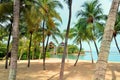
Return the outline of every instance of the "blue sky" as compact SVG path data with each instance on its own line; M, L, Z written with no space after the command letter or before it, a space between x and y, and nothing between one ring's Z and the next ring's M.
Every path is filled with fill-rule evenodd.
M81 7L84 2L89 1L93 1L91 0L73 0L72 11L72 17L71 26L72 28L74 24L77 20L76 15L77 11L82 9L82 7ZM57 9L61 16L63 21L62 26L61 24L62 30L65 29L66 29L66 27L68 19L68 7L64 1L65 0L58 0L63 4L64 8L62 9ZM110 13L109 12L109 11L111 4L112 1L110 0L99 0L102 5L101 7L103 8L103 12L106 14ZM106 4L107 4L107 5L106 6Z
M63 23L61 24L60 29L62 32L65 28L66 30L68 19L68 7L64 1L65 0L58 0L63 4L64 8L62 9L57 9L57 10L60 14L60 15L62 18ZM73 0L72 11L72 17L71 26L69 27L73 27L75 22L77 21L76 15L77 11L82 9L81 5L86 1L93 1L91 0ZM111 6L112 0L99 0L99 1L102 5L101 6L103 9L104 14L108 14ZM87 43L85 42L83 42L83 47L85 50L89 50L90 49ZM112 44L111 48L113 51L113 48L116 52L116 47L113 39L111 46ZM94 45L91 41L90 45L91 44L93 52L95 49ZM69 40L68 43L69 44L76 44L74 43L73 42ZM100 43L96 44L99 46L97 47L100 47ZM117 36L117 40L120 41L120 40ZM60 38L59 41L60 42L61 42Z

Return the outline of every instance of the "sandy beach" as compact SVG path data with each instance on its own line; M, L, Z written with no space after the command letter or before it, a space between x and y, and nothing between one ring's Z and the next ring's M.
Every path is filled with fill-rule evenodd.
M50 58L46 60L46 70L42 70L42 60L31 60L31 64L30 68L27 68L27 61L25 60L18 61L17 78L17 80L58 80L60 68L61 59L51 58ZM92 64L91 61L83 61L79 60L76 67L73 66L73 65L75 61L76 60L69 60L68 62L66 61L64 76L64 80L92 80L95 68L95 64ZM120 63L113 63L111 62L107 65L109 65L107 69L106 76L106 80L120 80ZM5 61L0 61L0 80L8 80L8 77L9 69L4 69L4 65Z

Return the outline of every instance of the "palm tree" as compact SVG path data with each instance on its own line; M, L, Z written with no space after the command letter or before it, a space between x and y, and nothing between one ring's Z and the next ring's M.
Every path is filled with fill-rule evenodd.
M7 45L7 49L6 56L6 60L5 69L7 69L8 61L8 55L10 42L12 31L12 20L11 23L9 30L9 33Z
M83 32L77 27L73 27L75 28L71 28L70 31L70 36L73 36L71 38L75 37L74 40L75 43L80 44L79 47L80 47L76 61L74 65L75 67L77 63L81 52L82 50L82 36L81 32ZM83 30L84 30L84 29L83 28ZM83 34L84 36L84 33Z
M75 67L77 63L82 49L82 41L86 41L87 40L87 36L85 36L86 34L85 24L82 24L86 21L84 20L86 19L80 18L73 28L70 29L69 38L72 39L74 38L74 43L81 44L79 45L80 47L76 61L74 65Z
M100 50L99 57L96 64L96 68L94 76L94 80L105 80L105 75L107 67L108 55L109 55L110 45L113 35L114 27L116 19L116 17L119 5L120 0L113 0L110 11L108 17L106 25L104 32L103 38L101 44Z
M71 20L72 12L72 0L64 0L67 2L69 11L69 17L68 22L67 29L65 37L65 39L64 52L62 58L61 66L60 73L59 80L63 80L64 69L65 59L66 55L67 51L66 53L67 49L67 45L69 32Z
M30 34L30 40L29 44L28 57L28 68L30 65L30 56L31 46L32 40L33 32L38 30L40 21L41 21L39 14L38 15L37 11L34 6L31 5L30 11L29 9L26 9L25 16L26 22L28 27L28 31Z
M20 4L20 0L14 0L14 5L13 10L14 8L13 17L14 15L13 22L13 32L12 30L13 35L12 33L13 39L12 45L11 56L11 63L10 67L9 76L8 80L16 80L16 76L17 66L17 57L18 49L19 35L19 16Z
M84 41L88 42L89 47L90 45L90 51L91 49L91 48L89 40L93 39L91 37L92 35L90 29L89 29L85 26L87 26L87 23L85 19L84 18L80 18L73 28L73 29L70 30L70 35L71 37L69 38L73 38L74 36L75 40L74 38L74 42L77 42L77 44L80 44L80 48L75 64L74 65L75 67L77 63L80 55L80 53L82 49L82 43L80 42ZM91 52L92 63L93 63L93 59L92 54Z
M56 37L57 36L58 37L62 37L60 33L60 31L57 27L60 25L58 23L54 23L54 27L51 27L51 26L46 29L45 33L47 36L47 40L45 48L45 56L46 58L46 53L48 45L49 39L51 36L55 41L57 44L58 42L58 41Z
M93 54L92 56L92 51L89 40L88 43L88 44L90 48L90 56L91 54L92 65L94 63Z
M114 28L113 37L115 41L116 46L120 54L120 51L117 41L116 37L119 33L120 35L120 11L117 13L117 17Z
M43 21L42 25L43 29L43 68L45 71L45 42L44 44L45 36L45 30L44 29L48 26L45 26L46 24L49 25L47 24L52 25L53 24L53 18L57 19L58 20L62 21L60 15L59 17L59 13L56 12L55 8L57 7L62 8L62 6L60 2L56 0L41 0L43 1L39 0L38 0L40 7L39 11L40 11L43 17L42 19L43 19L42 23ZM54 26L52 26L52 27L53 27Z
M0 13L1 11L0 16L0 21L1 23L5 23L5 25L7 21L11 21L10 22L7 26L7 28L9 32L8 35L9 33L7 45L6 56L5 69L7 69L8 63L8 55L7 57L9 50L10 41L12 29L13 17L13 15L12 10L13 12L13 7L12 6L13 2L11 0L9 1L3 1L0 5Z
M91 32L92 36L91 35L92 38L92 42L93 40L96 49L97 55L99 54L97 46L95 41L96 37L95 32L96 28L99 28L96 26L96 22L97 24L102 18L103 20L103 15L101 5L98 0L95 0L88 2L89 1L85 2L82 6L83 8L84 9L77 12L77 17L81 16L81 17L86 19L88 29L91 29L89 31Z

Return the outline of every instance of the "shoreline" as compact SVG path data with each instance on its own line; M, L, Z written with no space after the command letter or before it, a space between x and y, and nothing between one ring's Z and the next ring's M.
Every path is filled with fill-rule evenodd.
M59 58L46 58L46 62L53 62L51 61L60 62L61 64L61 60L63 59ZM42 62L44 60L42 59L36 59L32 60L29 61L33 62ZM72 63L76 61L76 59L65 59L65 62L72 62ZM91 60L78 60L78 62L91 62ZM17 60L18 64L20 62L27 62L29 60ZM108 61L108 63L120 63L120 62L114 61ZM5 62L5 60L0 60L0 62ZM96 60L94 60L94 63L96 63Z
M35 60L31 60L31 64L29 68L27 66L27 62L29 61L25 60L21 60L19 61L18 59L17 75L17 80L58 80L59 76L60 67L61 63L61 59L57 58L47 58L46 61L46 70L43 70L43 61L42 59L38 60L40 59ZM76 66L75 67L73 66L75 62L75 60L69 60L68 63L66 59L65 63L66 61L64 69L64 80L92 80L94 74L95 68L95 63L93 64L92 65L91 61L83 60L79 60ZM106 75L106 79L104 80L110 80L114 79L116 80L120 80L120 63L112 63L114 62L110 63L109 64L107 68ZM5 60L1 60L3 61L0 61L0 73L1 71L0 76L1 80L7 80L7 78L9 74L9 68L11 67L8 67L8 69L4 69ZM86 76L87 74L87 78Z

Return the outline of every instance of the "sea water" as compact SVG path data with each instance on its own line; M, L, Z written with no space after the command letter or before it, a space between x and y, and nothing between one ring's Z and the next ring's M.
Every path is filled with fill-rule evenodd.
M108 57L108 61L115 62L120 62L120 54L117 52L110 52L109 56ZM84 55L80 55L79 58L79 60L91 60L91 53L90 52L86 52ZM73 54L69 54L67 55L68 59L76 59L77 57L78 56ZM96 61L97 61L98 57L96 53L97 52L92 52L93 60ZM62 58L62 54L59 54L55 55L50 56L53 58Z
M110 52L109 56L108 57L108 61L116 62L120 62L120 54L117 52ZM79 59L84 60L91 60L91 53L87 53L89 52L85 53L85 55L79 57ZM96 53L97 52L92 52L92 54L94 61L97 61L98 57Z

